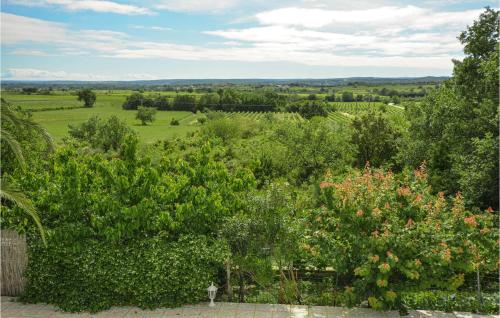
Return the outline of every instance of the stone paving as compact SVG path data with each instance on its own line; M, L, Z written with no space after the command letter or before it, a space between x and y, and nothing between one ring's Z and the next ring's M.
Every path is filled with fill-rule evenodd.
M57 318L61 317L74 318L88 318L92 317L107 318L185 318L189 317L210 318L331 318L335 317L344 318L364 318L401 317L397 311L380 312L364 308L355 308L351 309L340 307L314 306L280 305L275 304L217 303L215 307L209 307L207 302L195 305L189 305L173 309L165 308L153 310L144 310L134 307L117 307L95 314L84 313L72 314L59 311L53 306L45 304L22 304L9 297L1 297L0 318ZM478 315L467 313L449 313L419 310L410 312L407 318L422 318L426 317L439 318L489 318L493 317L500 318L500 316L486 315Z

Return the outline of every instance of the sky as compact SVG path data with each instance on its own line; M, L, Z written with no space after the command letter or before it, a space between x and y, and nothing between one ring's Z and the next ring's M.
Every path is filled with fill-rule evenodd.
M330 78L364 76L389 77L450 76L453 68L452 59L463 58L462 47L457 38L458 34L474 21L486 6L496 7L496 1L462 0L299 0L15 0L1 0L1 80L135 80L213 78Z

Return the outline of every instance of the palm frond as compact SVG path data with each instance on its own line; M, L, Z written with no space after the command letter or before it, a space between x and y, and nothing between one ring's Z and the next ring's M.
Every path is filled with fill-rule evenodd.
M14 111L13 111L8 103L2 100L0 114L1 122L6 122L10 123L18 129L26 129L34 131L42 137L49 148L52 152L54 149L54 144L53 140L51 136L46 129L37 123L29 119L22 118ZM1 131L4 133L5 129Z
M21 166L24 168L26 164L21 146L14 136L8 131L0 128L0 139L6 142L6 143L10 148L15 157Z
M46 245L45 231L44 230L37 212L31 201L17 188L5 180L1 180L0 194L0 198L11 202L18 206L22 211L32 218L38 228L40 234L43 242Z

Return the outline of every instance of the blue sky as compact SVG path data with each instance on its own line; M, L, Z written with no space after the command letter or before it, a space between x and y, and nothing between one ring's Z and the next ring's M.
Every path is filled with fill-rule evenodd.
M277 0L142 0L1 0L1 79L32 80L120 80L198 78L325 78L359 76L401 77L451 75L453 58L461 59L463 49L455 36L476 18L485 6L495 6L497 1L449 0L397 1L387 0L305 0L299 1Z

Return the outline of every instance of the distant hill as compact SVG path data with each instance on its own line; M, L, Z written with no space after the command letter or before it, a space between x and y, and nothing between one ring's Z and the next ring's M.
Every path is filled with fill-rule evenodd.
M426 77L397 77L393 78L371 77L325 78L327 79L226 79L171 79L149 80L123 81L26 81L0 80L3 87L23 87L30 86L43 87L50 86L55 87L59 86L70 87L118 88L144 87L155 86L184 86L223 85L286 85L309 86L336 86L352 84L378 85L387 84L417 84L440 83L450 77L438 77L428 76Z

